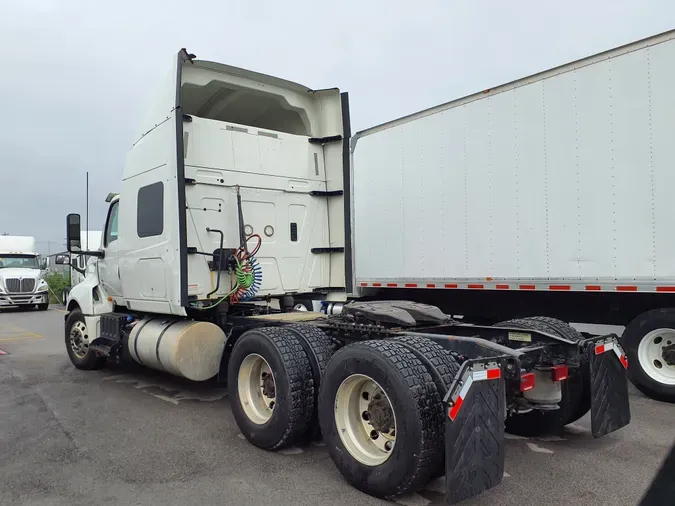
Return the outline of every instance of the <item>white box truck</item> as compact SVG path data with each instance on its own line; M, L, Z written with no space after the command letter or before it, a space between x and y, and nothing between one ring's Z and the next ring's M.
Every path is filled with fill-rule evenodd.
M128 153L119 194L111 194L101 248L90 252L83 249L80 215L67 217L67 242L70 253L95 257L84 281L71 289L65 317L65 346L71 362L80 369L99 369L109 361L132 362L197 381L218 377L228 383L232 413L243 435L260 449L275 450L320 433L337 468L349 483L368 494L386 498L418 489L445 473L447 502L455 503L500 483L504 467L504 429L528 435L556 430L591 411L592 434L599 438L630 423L625 354L615 335L583 337L563 321L538 316L490 326L459 322L433 305L404 301L353 300L343 305L340 314L294 311L294 299L319 294L326 300L344 300L353 292L352 185L348 96L337 89L315 90L281 79L196 58L182 49ZM388 234L369 254L386 262L397 246ZM394 214L385 227L401 228ZM355 221L364 217L358 200Z
M675 215L673 204L675 146L671 131L675 110L675 32L671 31L448 103L360 132L352 140L353 172L355 277L361 295L373 298L401 298L434 304L450 314L463 315L469 321L491 323L537 314L573 321L627 326L621 339L628 354L629 375L636 386L652 397L675 403Z
M2 235L0 239L0 309L4 307L36 307L40 310L47 310L49 306L49 299L48 286L42 275L42 270L44 266L44 262L36 251L35 239L31 237Z

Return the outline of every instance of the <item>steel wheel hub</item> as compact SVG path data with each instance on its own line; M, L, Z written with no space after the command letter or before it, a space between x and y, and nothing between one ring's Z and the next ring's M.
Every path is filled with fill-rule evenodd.
M646 334L641 340L637 351L638 359L642 368L649 377L657 382L669 385L675 385L675 329L656 329Z
M352 457L361 463L368 466L377 466L382 464L390 458L396 441L396 420L394 411L388 396L378 383L366 375L355 374L346 378L338 389L335 401L335 420L339 435L345 447Z
M89 348L89 338L87 328L84 322L78 321L77 320L71 328L69 336L72 350L78 358L83 358L87 355Z
M257 354L249 354L242 362L239 369L237 389L240 403L247 417L255 424L262 425L268 422L272 416L276 401L276 387L274 375L267 361L261 356Z

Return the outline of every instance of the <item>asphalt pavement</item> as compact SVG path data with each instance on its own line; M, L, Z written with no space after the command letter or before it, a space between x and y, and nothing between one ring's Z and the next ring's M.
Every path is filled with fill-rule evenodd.
M210 505L383 505L388 503L362 494L345 483L320 442L271 454L253 447L244 440L232 418L227 391L215 384L195 384L152 371L108 369L86 372L72 367L64 348L62 308L42 312L0 312L0 350L8 354L0 354L0 505L159 505L163 506ZM632 424L597 441L591 435L588 415L556 436L526 439L509 436L506 451L506 472L501 485L461 505L632 505L638 502L675 439L675 406L650 400L631 388ZM395 503L412 506L444 505L442 479L421 492L398 498Z

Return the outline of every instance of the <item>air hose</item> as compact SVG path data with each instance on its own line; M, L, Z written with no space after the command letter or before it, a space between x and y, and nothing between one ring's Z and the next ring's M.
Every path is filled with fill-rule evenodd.
M240 190L239 186L236 187L238 219L240 242L240 246L233 255L235 264L234 271L236 282L233 289L213 304L208 306L198 308L204 310L211 309L217 306L229 297L231 304L235 304L248 301L254 298L261 286L262 282L262 270L254 257L260 248L263 240L259 234L252 234L246 237L244 223ZM247 242L252 238L257 238L258 242L251 252L248 251Z
M234 304L251 300L259 290L262 283L262 270L254 257L255 253L259 250L262 240L258 234L252 234L246 240L246 242L252 238L258 238L258 243L252 252L248 252L246 246L238 249L235 253L236 269L235 267L236 285L234 290L230 295L230 302Z

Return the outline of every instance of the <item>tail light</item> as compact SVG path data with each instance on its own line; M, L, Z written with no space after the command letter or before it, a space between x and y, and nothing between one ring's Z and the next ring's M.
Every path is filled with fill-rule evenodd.
M533 389L535 385L535 377L534 373L525 373L521 374L520 387L521 392L525 392Z
M565 380L569 377L568 366L566 365L558 365L552 367L551 373L551 377L552 381L556 382Z

